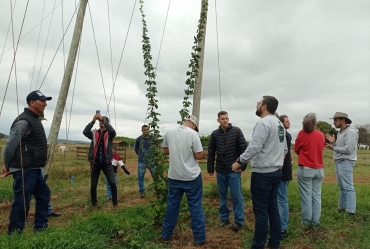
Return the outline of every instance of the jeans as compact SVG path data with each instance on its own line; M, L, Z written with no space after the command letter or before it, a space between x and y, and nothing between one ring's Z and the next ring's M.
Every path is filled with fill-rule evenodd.
M236 172L224 173L217 172L217 183L220 199L220 203L219 214L221 221L229 221L230 211L228 207L228 200L227 196L228 194L228 190L229 186L232 199L233 208L234 216L234 222L239 225L244 226L244 200L242 195L241 180L241 173Z
M50 203L49 201L48 206L48 210L47 215L51 215L49 214L53 213L53 208L51 204ZM41 174L44 179L44 168L41 169Z
M280 218L281 226L281 232L282 232L286 231L288 227L289 213L289 207L287 197L287 190L289 183L289 181L283 181L283 180L279 183L278 188L278 205Z
M168 178L168 188L167 205L162 231L162 237L167 240L169 240L172 234L178 219L179 212L181 200L184 193L187 195L187 199L190 212L191 216L191 225L193 233L195 243L199 243L205 241L206 237L205 224L205 217L204 212L202 206L202 197L203 193L202 178L200 173L197 178L191 181L185 181L175 180Z
M48 218L47 220L48 205L50 198L50 190L43 177L41 173L41 169L24 169L23 174L23 180L22 177L22 170L16 171L12 173L14 181L13 184L14 198L10 214L10 219L8 229L8 235L12 234L12 233L17 231L19 232L23 231L25 224L25 219L28 215L30 207L30 199L33 194L36 201L36 207L34 225L34 230L37 231L45 229L48 227Z
M112 198L112 194L109 182L106 177L106 197L108 198ZM117 182L117 173L114 173L114 177L116 184Z
M324 177L324 173L322 168L318 169L311 168L300 166L298 166L297 173L297 177L301 199L302 213L302 225L309 225L312 221L312 224L317 225L319 224L319 220L321 215L321 188Z
M282 176L282 172L280 168L276 171L267 173L262 173L252 172L251 181L251 188L253 209L255 217L255 230L251 249L264 249L268 231L268 224L270 224L270 237L268 246L275 248L280 248L281 232L280 217L277 202L278 186Z
M351 213L355 213L356 207L356 193L354 188L353 179L353 170L355 166L355 162L347 160L343 160L335 163L337 181L340 189L340 193L338 205L338 209L345 209L347 213L348 212Z
M148 168L153 177L154 169L147 167L146 166L143 162L138 162L138 177L139 191L140 193L144 193L145 191L144 183L144 179L146 172L146 168Z
M101 169L105 175L107 180L108 180L111 190L112 195L112 199L113 205L117 205L118 201L117 200L117 189L116 182L114 177L114 173L112 164L102 164L96 163L91 165L91 190L90 188L92 205L95 206L97 205L97 187L100 173Z

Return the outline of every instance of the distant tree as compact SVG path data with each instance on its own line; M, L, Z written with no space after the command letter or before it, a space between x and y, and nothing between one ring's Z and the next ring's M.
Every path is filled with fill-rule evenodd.
M322 133L327 134L333 135L334 134L336 136L338 132L333 126L332 128L332 125L324 121L318 121L317 124L317 129L321 131Z
M206 136L200 136L200 139L203 147L206 146L208 146L209 145L210 135Z
M117 140L126 142L130 147L133 147L135 143L136 139L137 138L131 138L120 136L116 136L115 140L116 139Z
M358 143L358 147L359 149L360 145L370 145L370 124L365 124L367 125L357 125L356 128L357 128L359 132Z
M0 139L5 138L5 134L1 133L0 134Z

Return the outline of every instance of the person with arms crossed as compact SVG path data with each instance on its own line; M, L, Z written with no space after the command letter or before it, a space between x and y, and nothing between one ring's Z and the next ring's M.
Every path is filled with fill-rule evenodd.
M272 249L276 249L280 248L281 232L280 219L277 201L278 188L282 175L281 169L283 165L284 157L287 152L287 146L285 136L285 130L279 119L274 115L278 106L278 100L272 96L263 96L261 100L257 102L256 111L256 115L262 118L256 124L253 130L252 138L246 150L232 166L232 170L241 172L241 166L251 160L252 173L251 178L251 188L253 209L255 217L255 230L251 249L264 249L268 231L268 224L270 224L270 236L268 248Z
M340 189L340 194L338 204L338 212L345 212L350 215L354 215L356 208L356 194L353 182L353 172L357 158L357 147L359 131L356 129L349 125L353 122L349 119L347 114L342 112L336 112L333 118L332 117L335 128L339 129L336 141L334 136L327 134L325 136L330 143L325 146L333 151L333 156L335 165L337 181Z
M10 214L10 219L8 229L8 235L18 232L22 232L25 225L25 217L27 217L30 207L30 199L33 194L36 201L36 205L34 225L34 231L44 231L48 226L48 221L47 216L50 197L50 190L42 174L42 169L45 167L47 158L47 141L44 129L39 117L44 111L48 101L53 97L47 97L38 90L30 92L26 99L28 106L12 123L9 137L7 140L4 151L4 167L2 177L12 174L14 181L13 186L14 194L14 198Z
M233 126L229 121L228 113L225 111L219 111L217 120L220 125L218 129L213 131L210 137L208 148L207 169L210 176L213 176L215 168L215 158L216 160L216 171L217 183L220 199L219 216L221 220L220 227L224 227L230 223L229 219L230 213L228 206L228 190L230 187L230 191L232 199L234 218L234 225L230 228L237 232L241 230L244 224L244 200L242 195L241 178L241 173L232 171L231 166L247 148L246 141L242 132L238 127ZM244 171L247 165L243 164L242 169Z
M147 167L153 177L154 169L147 166L148 164L147 160L151 160L148 158L150 147L152 143L152 137L149 136L149 126L147 125L143 125L142 128L142 135L140 136L136 139L134 149L135 147L135 152L138 156L138 180L140 197L143 198L145 197L145 192L144 179L146 172Z
M169 156L168 185L168 190L167 205L160 242L169 241L177 222L181 202L183 194L186 194L191 217L191 225L193 233L195 246L202 246L211 241L206 238L205 221L205 217L202 205L203 189L201 171L197 161L203 158L203 148L198 133L198 120L195 116L191 115L185 119L182 125L168 130L164 137L163 144L163 150L165 154Z

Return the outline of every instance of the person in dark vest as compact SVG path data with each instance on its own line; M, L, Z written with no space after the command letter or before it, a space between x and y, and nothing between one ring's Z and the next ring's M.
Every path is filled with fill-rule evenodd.
M108 117L103 116L99 113L93 116L93 120L87 125L83 131L84 135L91 140L90 148L88 155L88 159L91 164L91 190L90 188L92 205L94 209L97 208L97 188L100 172L103 171L109 183L111 189L113 206L115 207L118 205L117 196L117 190L116 181L114 177L114 173L112 163L113 158L112 149L112 144L113 140L116 135L114 128L110 125ZM98 119L100 129L96 130L91 130Z
M290 123L289 119L287 115L280 115L279 119L283 125L286 131L286 136L287 148L288 150L284 160L282 171L282 178L279 184L278 189L278 205L281 224L281 239L286 239L288 236L287 228L288 230L289 211L289 207L287 198L287 194L289 182L292 180L292 165L294 161L290 148L292 139L291 134L287 131L290 127Z
M34 226L34 232L45 230L48 226L48 221L47 216L50 197L50 190L41 172L46 165L47 155L47 141L44 129L38 117L44 110L47 105L47 101L52 99L52 97L47 97L38 90L30 92L26 99L28 106L12 123L9 136L4 151L4 167L2 177L12 174L14 181L13 186L14 194L14 198L10 214L10 219L8 229L8 235L18 232L22 232L25 225L25 219L29 213L31 195L34 195L36 203Z

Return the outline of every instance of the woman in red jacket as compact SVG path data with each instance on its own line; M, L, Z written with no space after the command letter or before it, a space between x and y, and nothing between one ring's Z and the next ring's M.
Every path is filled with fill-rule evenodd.
M303 129L299 132L295 142L295 152L299 157L298 163L297 176L301 199L302 213L302 225L318 225L321 213L321 188L324 177L323 166L323 152L325 144L325 138L323 133L316 129L316 125L317 121L315 113L308 113L303 119Z

